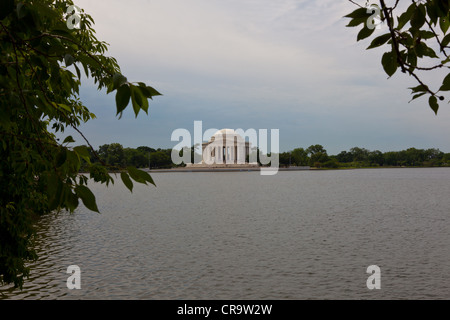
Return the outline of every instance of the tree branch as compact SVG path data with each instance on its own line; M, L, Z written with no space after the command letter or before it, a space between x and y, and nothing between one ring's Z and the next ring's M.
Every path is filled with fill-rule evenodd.
M361 8L362 8L364 7L352 0L347 0L350 2L356 5Z
M407 72L406 71L399 49L398 42L395 35L394 29L392 25L391 15L390 14L387 7L386 8L385 2L384 0L380 0L380 4L385 16L385 18L387 21L387 25L389 29L391 35L393 51L395 49L397 61L400 66L403 73ZM392 14L392 9L391 12Z

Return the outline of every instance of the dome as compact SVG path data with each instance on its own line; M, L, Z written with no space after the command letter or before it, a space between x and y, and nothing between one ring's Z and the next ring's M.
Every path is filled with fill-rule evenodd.
M225 128L227 129L222 129L218 131L211 137L210 142L214 142L217 137L228 140L233 140L237 139L237 141L243 141L243 139L239 134L234 131L236 130Z
M213 135L215 136L220 135L224 136L225 135L232 136L236 135L236 132L232 129L223 129L218 131Z

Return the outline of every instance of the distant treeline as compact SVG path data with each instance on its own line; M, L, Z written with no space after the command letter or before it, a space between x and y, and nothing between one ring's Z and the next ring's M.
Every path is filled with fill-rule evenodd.
M308 165L314 167L332 168L349 167L374 167L387 166L391 167L400 166L406 166L410 167L417 166L421 167L444 166L450 166L450 153L445 153L437 149L422 149L410 148L400 151L396 151L382 152L378 150L372 151L364 148L354 147L347 151L342 151L336 155L328 155L327 151L320 145L313 145L306 149L298 148L288 152L284 152L280 154L280 166L296 165L301 166Z
M138 168L169 168L174 167L171 158L172 149L162 149L160 148L156 149L145 146L141 146L137 148L124 148L120 143L113 143L109 144L101 145L97 151L96 149L94 154L91 149L91 163L97 163L101 162L109 166L113 170L119 170L131 166Z
M296 166L308 166L320 168L378 167L385 166L391 167L400 166L417 166L421 167L442 166L450 166L450 153L445 153L437 149L421 149L411 148L400 151L396 151L382 152L378 150L372 151L364 148L354 147L347 151L342 151L336 155L329 155L322 145L317 144L306 148L296 148L290 151L284 152L279 154L279 162L281 167ZM100 161L117 170L129 166L133 166L139 168L148 168L157 169L178 167L171 160L172 149L155 149L147 146L143 146L136 148L125 148L119 143L101 145L95 152L91 152L91 162L95 163ZM195 148L194 146L184 151L191 152L191 159L194 159L194 152Z

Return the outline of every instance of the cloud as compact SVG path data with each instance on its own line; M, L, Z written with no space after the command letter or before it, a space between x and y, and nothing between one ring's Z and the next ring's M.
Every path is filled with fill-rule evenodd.
M98 38L111 43L109 54L117 58L124 74L132 81L144 81L165 94L151 104L149 116L135 118L130 109L120 121L114 118L115 112L113 97L85 89L85 99L102 115L88 129L98 142L117 139L125 145L147 145L169 147L173 145L170 139L171 131L180 128L192 128L194 120L204 120L204 127L224 128L280 128L281 148L288 149L320 143L335 151L354 146L388 148L412 146L418 140L450 151L448 122L450 115L443 105L438 118L434 116L424 100L408 103L410 96L407 87L418 85L411 79L399 72L388 80L379 62L384 49L365 51L369 41L356 42L357 28L345 28L347 21L341 17L355 9L351 2L324 0L319 1L293 0L274 1L262 0L159 0L97 1L78 0L77 4L91 14L95 19Z

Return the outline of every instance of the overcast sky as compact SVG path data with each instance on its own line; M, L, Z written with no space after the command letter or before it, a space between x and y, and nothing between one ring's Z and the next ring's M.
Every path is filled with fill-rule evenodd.
M437 148L450 153L450 112L448 103L442 103L437 117L433 113L424 97L408 103L411 97L409 88L418 84L399 71L389 80L380 65L381 54L387 49L365 50L371 40L356 42L357 28L345 28L349 20L342 17L355 9L355 5L345 0L146 0L74 0L77 5L93 16L98 38L110 44L108 55L116 57L123 73L131 81L143 81L164 94L150 102L149 116L142 112L136 120L130 104L120 121L116 116L114 94L106 95L106 91L97 91L92 82L84 82L80 98L98 118L83 125L81 129L95 148L103 144L117 142L126 147L150 146L156 148L173 148L177 143L170 140L174 129L185 128L193 133L194 121L203 121L203 130L212 128L251 129L280 129L280 151L318 144L323 145L330 155L356 146L380 151L401 150L411 147L422 148ZM442 82L442 74L432 76ZM376 31L375 35L385 33L386 29ZM81 144L82 139L73 134Z

